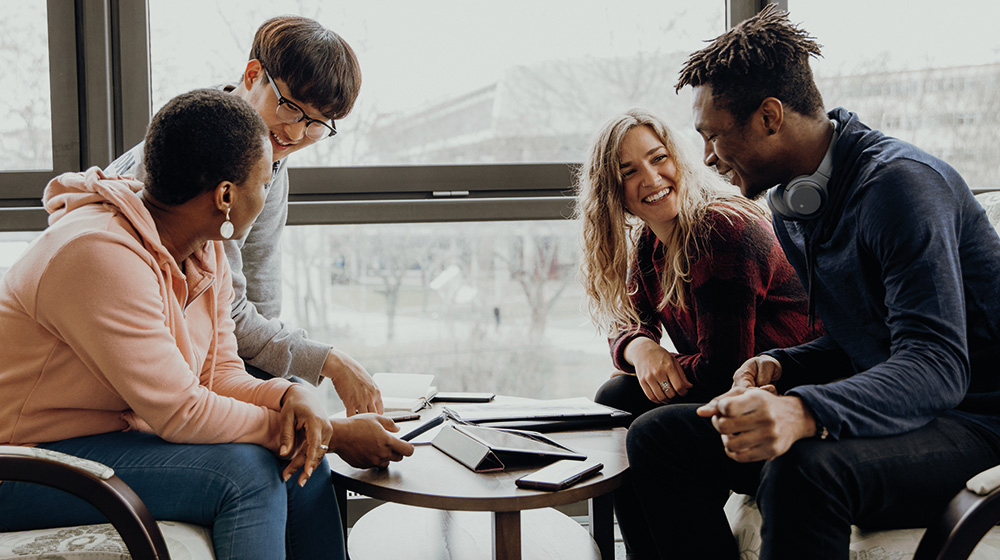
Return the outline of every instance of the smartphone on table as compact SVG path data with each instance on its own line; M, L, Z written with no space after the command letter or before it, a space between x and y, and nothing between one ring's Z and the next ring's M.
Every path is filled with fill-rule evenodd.
M566 459L557 461L536 471L523 476L515 480L515 484L521 488L537 490L553 491L565 489L583 480L599 473L603 466L600 462L584 460L584 461Z

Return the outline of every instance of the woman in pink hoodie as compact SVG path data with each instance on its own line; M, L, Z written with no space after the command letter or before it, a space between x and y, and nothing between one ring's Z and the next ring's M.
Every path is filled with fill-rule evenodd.
M279 378L262 381L248 375L238 354L229 310L233 292L221 240L244 235L260 211L271 176L271 156L265 123L245 101L216 90L197 90L171 100L153 119L145 140L146 184L103 175L97 168L56 177L43 194L50 226L0 281L0 395L0 443L39 446L106 463L138 493L156 518L210 526L217 558L343 558L345 554L338 508L324 454L333 450L356 466L382 466L412 453L412 446L386 432L397 430L390 420L370 414L330 421L313 390ZM101 515L73 496L34 485L0 482L0 531L103 522Z

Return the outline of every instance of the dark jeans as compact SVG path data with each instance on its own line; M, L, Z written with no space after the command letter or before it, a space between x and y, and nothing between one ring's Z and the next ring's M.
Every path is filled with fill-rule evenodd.
M74 438L41 445L46 448L98 461L112 467L117 475L137 493L156 519L186 522L211 528L215 555L218 560L342 559L346 556L339 510L333 489L330 469L325 459L303 487L299 487L297 474L284 483L279 474L286 463L261 446L245 443L211 444L183 444L169 443L154 435L129 431ZM8 481L0 484L0 532L107 522L93 506L70 494L39 485Z
M632 486L618 492L636 504L638 509L618 521L632 558L688 558L739 559L736 543L722 509L731 490L755 496L763 518L761 559L848 559L852 523L868 530L926 526L938 518L952 498L972 475L1000 463L1000 436L958 415L945 415L912 432L889 437L834 440L800 439L786 454L766 462L738 463L725 456L719 435L707 419L696 416L697 405L682 404L655 408L634 421L626 438Z

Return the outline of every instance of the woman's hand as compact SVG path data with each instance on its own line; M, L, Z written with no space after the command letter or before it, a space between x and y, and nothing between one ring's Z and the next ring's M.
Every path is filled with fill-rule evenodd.
M400 430L391 419L375 414L359 414L348 418L330 420L334 432L329 444L331 451L335 452L346 462L354 468L387 467L391 461L400 461L403 457L412 455L414 449L413 445L394 436L390 433Z
M688 380L673 354L651 339L644 337L638 337L629 343L625 350L624 356L627 361L633 364L643 392L651 402L664 403L679 395L685 395L693 385Z
M303 471L298 480L299 485L303 486L324 457L333 431L318 393L314 388L300 384L292 384L283 397L279 420L281 426L279 455L291 460L281 475L286 481L302 467Z

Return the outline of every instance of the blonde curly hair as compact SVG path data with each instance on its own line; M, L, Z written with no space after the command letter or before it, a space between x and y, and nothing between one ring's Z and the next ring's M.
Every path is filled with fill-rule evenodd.
M662 142L677 167L676 190L680 198L678 216L668 239L660 239L667 262L660 280L663 297L658 309L668 306L686 310L683 285L689 281L690 267L703 249L711 227L705 217L710 210L718 212L730 220L753 218L766 215L761 207L739 195L712 169L702 164L691 147L662 120L643 109L635 108L612 118L602 127L592 141L586 160L577 177L575 217L581 224L582 263L579 272L588 298L588 312L601 333L612 334L643 323L629 297L638 289L637 282L629 278L629 266L634 259L645 224L626 209L620 163L620 150L626 134L635 127L648 126Z

